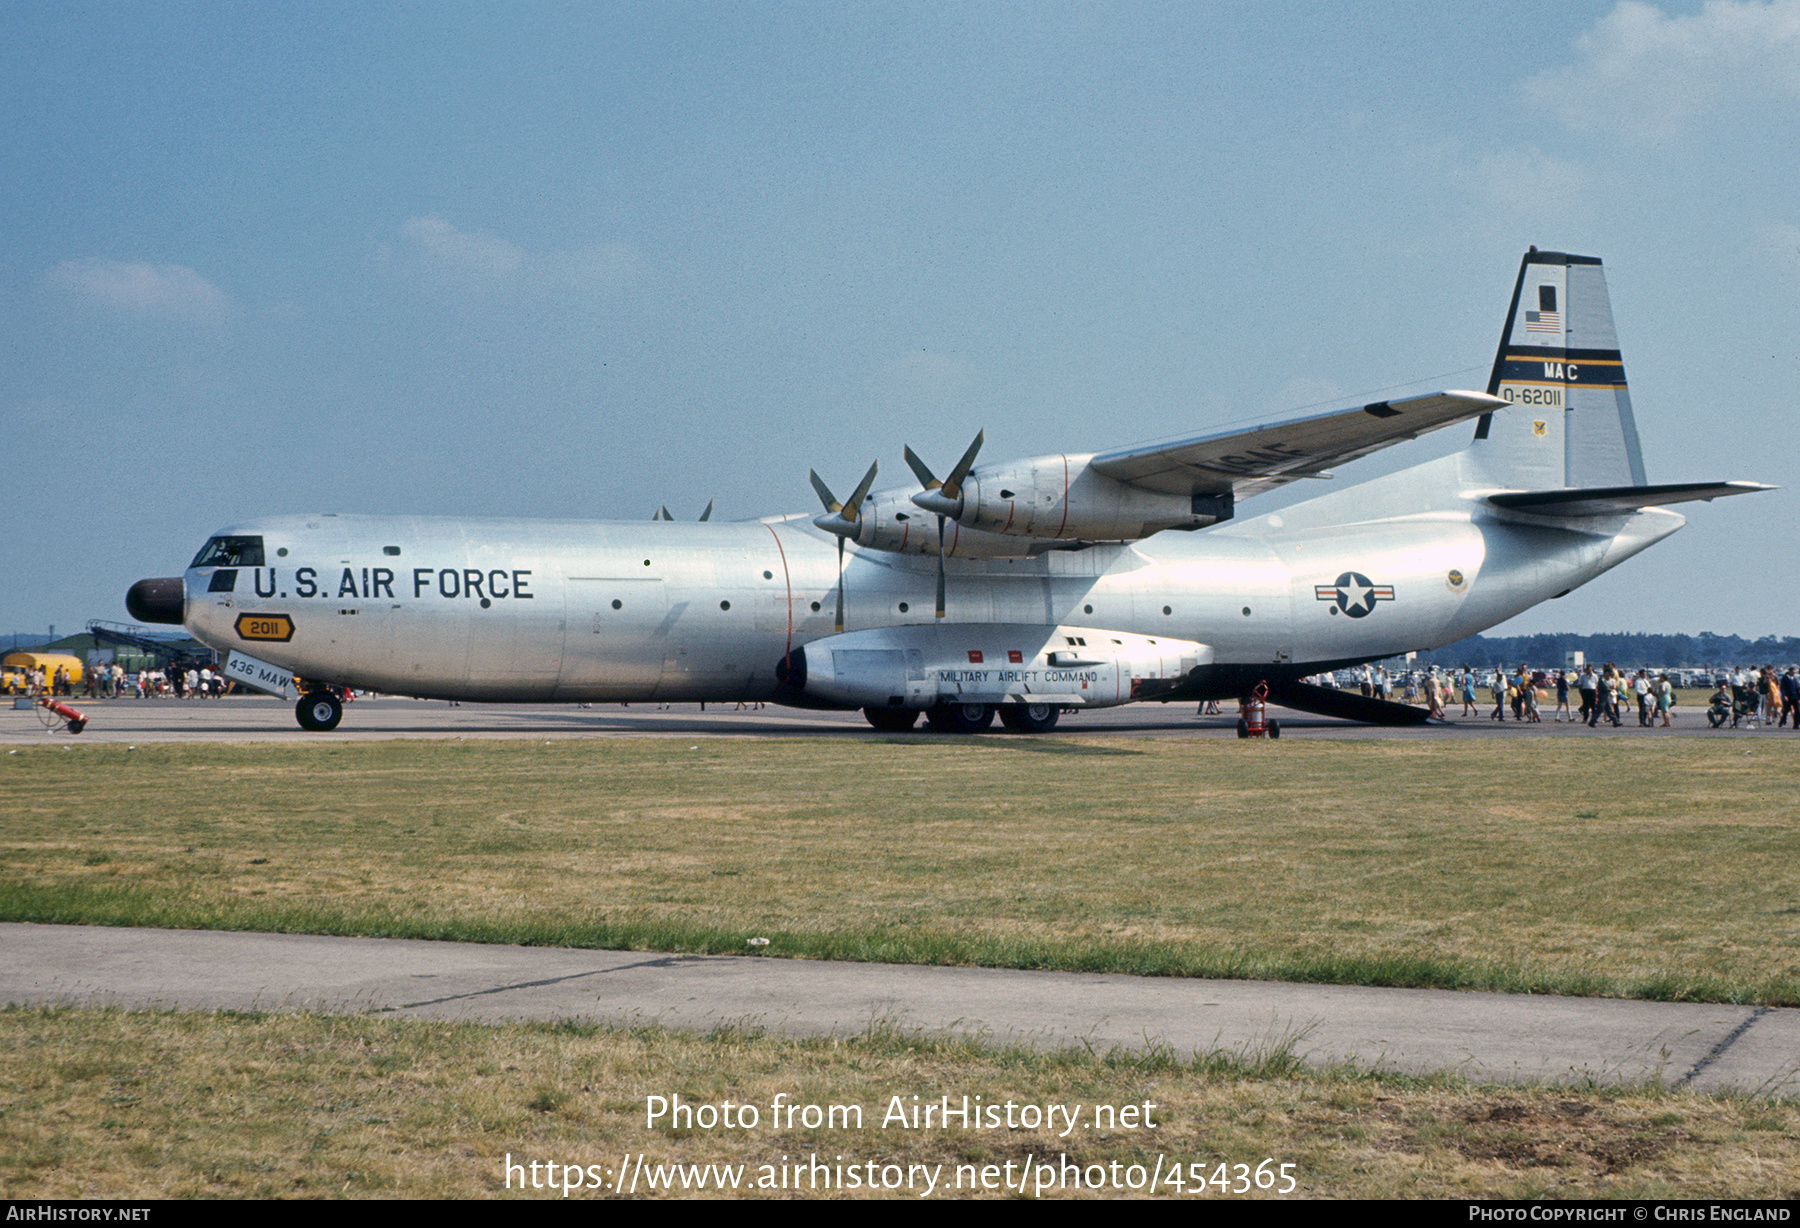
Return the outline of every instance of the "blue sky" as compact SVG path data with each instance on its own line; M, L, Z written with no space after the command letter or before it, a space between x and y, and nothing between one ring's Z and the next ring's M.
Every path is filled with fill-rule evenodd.
M1105 449L1413 391L1484 385L1520 254L1528 244L1604 257L1651 481L1742 479L1787 484L1800 439L1789 404L1800 366L1800 0L1700 4L904 5L6 4L0 12L0 436L7 444L0 631L125 618L121 595L134 578L177 573L211 531L252 515L304 510L646 519L656 507L735 518L814 508L807 469L849 488L872 459L903 486L903 444L945 466L985 427L984 459ZM1508 623L1503 630L1795 632L1796 495L1786 490L1691 508L1689 528L1597 583ZM1342 470L1343 484L1460 446L1468 432L1457 428Z

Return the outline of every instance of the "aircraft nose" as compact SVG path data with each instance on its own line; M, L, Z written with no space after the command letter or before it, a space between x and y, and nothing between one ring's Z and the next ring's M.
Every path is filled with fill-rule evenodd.
M138 622L182 625L184 612L184 583L181 577L142 579L128 589L125 604L132 618Z

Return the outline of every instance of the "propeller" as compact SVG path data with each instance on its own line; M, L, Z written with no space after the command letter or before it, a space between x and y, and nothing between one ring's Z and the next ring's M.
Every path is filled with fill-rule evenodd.
M912 497L912 502L923 509L936 513L938 534L938 562L936 582L936 618L943 619L946 613L946 583L944 553L945 518L961 516L963 508L963 484L984 441L984 431L978 431L977 436L945 480L940 483L909 445L903 450L906 461L925 489L921 493Z
M671 521L675 519L664 504L652 518L654 520ZM710 501L698 519L701 522L707 522L713 510L714 501Z
M927 466L908 446L905 450L905 459L925 488L921 493L913 496L911 501L923 509L945 517L959 518L963 510L963 484L971 471L975 459L984 441L985 432L981 430L945 479L941 482L935 478Z
M826 509L826 513L814 518L813 523L818 527L838 537L838 587L836 617L836 630L841 633L844 629L844 544L847 537L855 536L861 528L861 508L878 470L878 462L874 462L848 501L840 504L816 471L809 471L810 481Z

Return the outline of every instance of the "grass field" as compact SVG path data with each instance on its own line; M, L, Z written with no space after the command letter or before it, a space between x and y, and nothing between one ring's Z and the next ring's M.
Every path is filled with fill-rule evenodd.
M495 1026L337 1017L19 1009L0 1011L0 1195L8 1198L383 1197L507 1197L507 1156L518 1164L512 1196L560 1197L552 1188L527 1189L532 1162L557 1164L560 1182L614 1181L635 1172L637 1196L715 1197L722 1165L737 1171L735 1195L796 1196L776 1183L783 1164L822 1162L832 1175L873 1162L880 1196L919 1198L934 1177L934 1197L1006 1196L983 1178L1047 1196L1279 1197L1284 1162L1294 1197L1461 1197L1793 1198L1800 1194L1800 1109L1791 1102L1614 1089L1483 1087L1452 1080L1302 1070L1287 1050L1179 1061L1166 1054L1046 1053L874 1034L847 1039L799 1041L728 1032L705 1037L577 1025ZM893 1097L1082 1106L1080 1129L913 1129L880 1125ZM759 1106L755 1128L650 1125L648 1094ZM807 1104L861 1106L863 1124L778 1125L770 1109L779 1093ZM1092 1106L1145 1105L1155 1131L1114 1120L1092 1129ZM714 1166L706 1190L682 1186L674 1164ZM1066 1159L1083 1173L1084 1188L1056 1187ZM799 1190L801 1196L869 1196L863 1187Z
M0 757L0 919L402 936L730 953L765 935L775 955L1797 1004L1800 991L1800 809L1793 789L1800 739L1645 738L1599 742L1207 741L1042 738L495 742L37 747Z
M1795 1003L1800 997L1796 749L1776 737L1585 742L1213 741L917 736L890 740L443 742L35 747L0 757L0 919L258 929L732 952L765 935L769 954ZM1521 1089L1301 1067L1285 1045L1250 1055L1040 1053L886 1034L821 1042L562 1025L518 1027L296 1016L13 1009L0 1012L0 1196L489 1196L506 1194L504 1158L586 1166L611 1180L627 1161L758 1166L817 1157L983 1174L1063 1155L1141 1184L1157 1162L1181 1164L1185 1189L1162 1182L1159 1196L1216 1197L1240 1164L1293 1163L1296 1197L1793 1197L1800 1192L1800 1109L1791 1101L1595 1088ZM861 1103L873 1118L892 1095L1158 1105L1159 1132L946 1131L646 1129L644 1096L660 1088L694 1101Z

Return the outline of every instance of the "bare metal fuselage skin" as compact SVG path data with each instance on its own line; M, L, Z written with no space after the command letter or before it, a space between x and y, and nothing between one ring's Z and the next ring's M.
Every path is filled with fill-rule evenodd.
M793 650L835 634L837 542L802 518L729 524L448 519L317 514L265 518L222 529L221 535L262 538L265 566L189 569L184 576L186 627L213 648L251 653L313 682L422 697L487 701L728 701L796 698L777 673ZM934 617L935 559L849 548L844 571L845 630L942 627L945 644L980 627L1096 628L1204 645L1203 661L1179 694L1234 693L1258 673L1285 678L1455 641L1583 583L1681 526L1683 517L1657 508L1580 524L1503 513L1471 494L1458 456L1272 514L1205 529L1018 558L948 559L945 619Z

